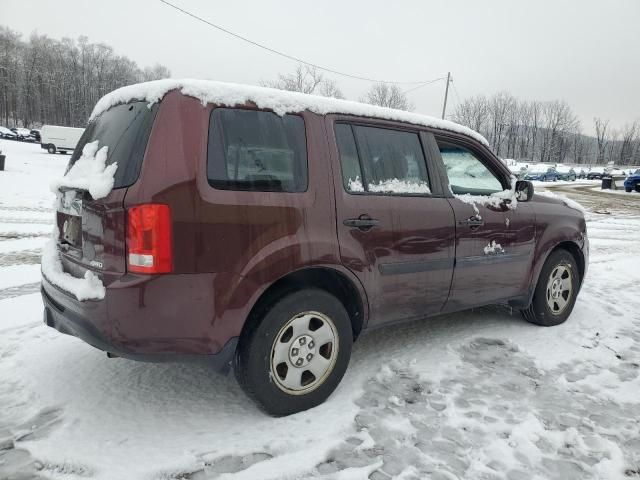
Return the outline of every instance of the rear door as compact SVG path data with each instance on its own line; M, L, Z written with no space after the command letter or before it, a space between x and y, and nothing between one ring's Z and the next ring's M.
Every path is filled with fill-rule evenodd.
M123 202L127 188L137 180L157 107L148 108L146 102L135 102L115 106L102 114L87 126L71 158L67 170L72 170L85 154L85 160L94 161L98 150L107 147L106 165L117 164L112 191L102 198L93 198L86 189L61 187L57 195L57 216L58 244L64 269L76 277L83 276L87 269L107 273L122 273L126 272L125 255L125 233L126 215ZM83 152L85 146L89 147Z
M498 166L495 160L480 147L468 142L449 138L438 138L438 148L452 195L450 202L455 214L456 226L456 239L455 268L451 291L446 310L458 310L475 306L493 303L525 295L528 287L528 275L534 249L535 231L535 214L528 203L518 203L514 209L510 202L491 200L491 195L510 188L510 175Z
M370 307L369 326L402 319L417 318L440 311L448 295L452 275L454 234L453 212L447 200L442 194L439 182L434 182L428 171L421 132L400 126L329 116L327 121L333 164L336 198L337 227L341 259L345 266L355 273L365 287Z

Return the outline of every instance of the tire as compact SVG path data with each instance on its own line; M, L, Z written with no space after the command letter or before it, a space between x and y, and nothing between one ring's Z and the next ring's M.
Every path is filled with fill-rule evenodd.
M50 143L47 147L47 150L49 154L54 154L56 153L56 149L55 145L51 144Z
M634 187L636 192L640 193L640 183L636 183Z
M630 193L631 193L633 189L629 187L625 187L625 192Z
M339 384L348 366L353 340L351 323L348 314L341 302L327 292L317 289L305 289L292 292L264 306L251 318L239 341L234 371L238 382L247 395L255 401L262 410L273 416L283 416L306 410L324 402ZM318 378L311 372L311 368L318 370ZM326 340L318 339L319 334ZM279 363L278 356L283 360ZM300 367L295 366L300 361Z
M573 309L580 286L581 281L575 258L567 250L559 249L552 252L545 262L541 271L531 304L521 312L526 321L541 326L553 326L561 324L566 321ZM560 293L557 299L553 298L554 282L557 277L562 279L561 287L555 291ZM567 288L567 279L571 279L567 296L562 288ZM564 278L564 272L568 274ZM563 305L561 299L565 299Z

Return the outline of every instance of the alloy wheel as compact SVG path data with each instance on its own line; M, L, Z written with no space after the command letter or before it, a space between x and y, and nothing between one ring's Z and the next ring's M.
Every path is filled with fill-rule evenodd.
M318 312L304 312L288 320L280 330L274 340L271 351L271 376L277 386L283 391L289 394L298 395L306 394L320 386L330 374L334 367L338 354L338 337L337 330L332 320L327 316Z
M546 290L546 298L547 304L552 314L556 315L560 315L564 310L570 301L573 290L570 266L565 264L560 264L553 269L549 277Z

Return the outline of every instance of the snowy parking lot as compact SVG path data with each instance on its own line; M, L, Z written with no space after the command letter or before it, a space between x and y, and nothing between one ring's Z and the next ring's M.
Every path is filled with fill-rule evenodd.
M495 306L377 330L364 335L355 346L349 370L335 393L320 407L278 420L264 415L242 393L233 376L216 374L205 364L147 364L112 358L73 337L62 335L42 323L39 257L53 226L53 195L47 187L52 176L63 173L69 156L47 154L38 145L0 140L0 148L7 156L6 171L0 173L0 478L85 479L278 479L282 478L389 479L640 479L640 194L608 194L594 189L593 181L538 185L568 196L585 206L591 251L589 271L573 313L565 324L547 329L526 323L517 312Z

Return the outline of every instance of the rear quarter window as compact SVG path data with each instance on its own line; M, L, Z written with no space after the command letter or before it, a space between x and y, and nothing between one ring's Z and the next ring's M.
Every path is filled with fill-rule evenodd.
M209 129L207 172L208 181L214 188L233 190L295 192L306 191L308 182L307 165L307 153L304 120L299 115L289 115L279 116L275 113L262 111L222 108L216 108L211 113Z
M114 179L114 188L123 188L132 185L138 178L149 136L157 110L157 104L150 108L147 102L140 101L115 106L103 113L88 125L80 139L69 162L68 171L82 154L82 150L86 144L98 140L100 147L107 146L107 165L118 163Z

